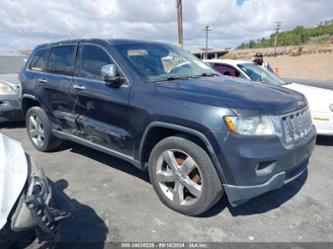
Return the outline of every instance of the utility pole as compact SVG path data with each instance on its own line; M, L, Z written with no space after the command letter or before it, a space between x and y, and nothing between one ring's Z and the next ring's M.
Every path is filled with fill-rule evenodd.
M274 45L274 54L276 58L277 53L276 55L276 50L278 35L280 28L281 30L281 24L284 22L279 21L275 21L277 22L273 22L276 24L275 31L276 31Z
M212 31L208 25L206 25L205 29L202 31L205 31L206 35L205 51L206 52L204 58L204 59L208 59L208 32Z
M177 10L178 27L178 44L180 48L183 48L183 28L182 11L182 0L177 0L177 6L176 4Z

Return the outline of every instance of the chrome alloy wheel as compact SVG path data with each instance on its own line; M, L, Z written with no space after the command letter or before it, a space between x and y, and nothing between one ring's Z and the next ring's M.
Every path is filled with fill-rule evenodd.
M43 125L40 119L37 115L31 115L29 118L29 126L28 128L31 139L36 146L40 147L44 145L45 139L45 133L43 127Z
M199 168L193 158L183 151L177 149L173 150L167 150L162 153L159 157L157 161L156 170L156 177L159 186L165 196L170 200L176 204L182 206L191 205L195 203L200 197L202 193L202 189L203 183L202 176Z

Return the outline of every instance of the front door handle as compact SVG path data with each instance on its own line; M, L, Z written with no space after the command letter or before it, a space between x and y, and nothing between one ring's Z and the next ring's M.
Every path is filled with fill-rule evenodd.
M86 87L82 85L74 84L73 87L74 89L81 90L85 90L86 88Z
M47 83L47 79L44 78L40 78L39 77L38 82L43 83Z

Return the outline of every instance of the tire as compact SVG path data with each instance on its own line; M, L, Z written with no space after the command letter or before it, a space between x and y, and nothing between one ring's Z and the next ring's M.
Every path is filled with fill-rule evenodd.
M223 188L213 164L209 156L205 150L195 143L183 137L174 136L163 139L155 145L149 157L148 166L150 179L154 189L159 198L165 205L174 210L187 215L195 216L203 213L213 206L223 195Z
M26 125L29 138L32 143L37 150L45 152L53 151L61 146L61 141L55 137L52 133L51 124L44 110L40 106L36 106L31 108L27 111L26 118Z

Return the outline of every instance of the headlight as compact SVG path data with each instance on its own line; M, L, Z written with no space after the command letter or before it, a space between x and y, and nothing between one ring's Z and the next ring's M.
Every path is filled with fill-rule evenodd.
M49 201L50 195L50 186L48 182L48 180L44 173L42 169L36 165L33 161L30 161L31 165L31 174L29 180L29 185L27 193L27 200L33 200L37 198L41 198L42 201L47 203Z
M5 83L1 83L0 81L0 95L3 95L16 94L16 93L13 88L9 85Z
M249 117L231 116L228 116L224 117L225 122L230 131L231 131L236 134L245 135L272 135L276 134L276 130L274 126L273 121L271 116L259 116Z

